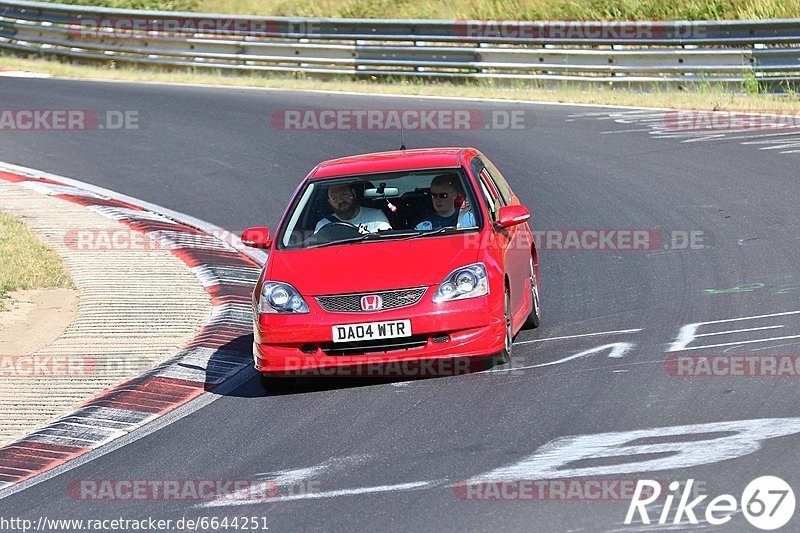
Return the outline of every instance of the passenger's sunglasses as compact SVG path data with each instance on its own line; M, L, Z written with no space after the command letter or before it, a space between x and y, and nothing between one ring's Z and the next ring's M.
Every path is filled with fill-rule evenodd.
M433 198L437 198L446 199L450 196L450 193L433 193L432 191L431 195Z

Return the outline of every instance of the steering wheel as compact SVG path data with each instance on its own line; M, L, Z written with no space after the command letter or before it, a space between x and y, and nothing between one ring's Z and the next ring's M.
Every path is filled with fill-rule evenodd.
M347 239L359 236L361 234L356 226L347 222L337 221L325 225L313 235L308 238L305 242L306 245L324 243Z

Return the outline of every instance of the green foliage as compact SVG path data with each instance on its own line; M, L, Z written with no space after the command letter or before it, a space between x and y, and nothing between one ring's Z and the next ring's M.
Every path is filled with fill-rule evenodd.
M199 0L58 0L58 3L74 5L83 5L127 9L155 10L172 11L183 11L190 12L198 10Z
M743 76L742 87L745 93L749 95L754 95L759 94L760 91L759 82L754 71L748 69L743 72Z

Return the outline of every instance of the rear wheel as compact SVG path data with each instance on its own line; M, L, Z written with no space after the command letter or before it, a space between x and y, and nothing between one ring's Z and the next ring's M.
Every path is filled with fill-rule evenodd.
M530 264L531 299L532 307L531 311L526 320L524 326L525 329L530 329L537 328L540 324L540 306L538 284L533 263L533 259L531 259Z

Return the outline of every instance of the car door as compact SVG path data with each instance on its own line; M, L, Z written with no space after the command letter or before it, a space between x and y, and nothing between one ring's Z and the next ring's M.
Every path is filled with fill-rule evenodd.
M514 315L521 313L526 305L529 291L530 267L531 252L530 245L532 236L526 223L510 227L495 230L497 243L504 251L504 262L511 288L511 304ZM493 200L495 212L491 215L496 218L496 210L505 205L520 205L519 201L498 169L484 156L475 157L478 165L475 169L485 193Z

